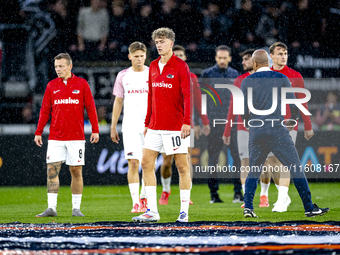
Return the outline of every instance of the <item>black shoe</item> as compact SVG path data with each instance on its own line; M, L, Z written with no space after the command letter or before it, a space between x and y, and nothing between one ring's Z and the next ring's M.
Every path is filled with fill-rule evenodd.
M243 193L236 193L234 194L233 203L243 203L244 202L244 198L242 194Z
M213 203L222 203L224 202L220 199L218 194L213 194L215 195L211 195L211 199L210 201L211 205Z
M243 213L245 218L257 218L259 217L255 214L253 209L244 208L244 212Z
M308 217L322 216L323 215L327 213L330 209L331 208L319 208L315 203L314 205L314 209L312 211L306 212L305 211L305 216Z

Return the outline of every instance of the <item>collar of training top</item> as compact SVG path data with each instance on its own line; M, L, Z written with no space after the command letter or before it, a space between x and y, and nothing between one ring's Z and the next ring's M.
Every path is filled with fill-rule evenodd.
M259 68L256 72L269 71L273 71L268 67L263 67Z

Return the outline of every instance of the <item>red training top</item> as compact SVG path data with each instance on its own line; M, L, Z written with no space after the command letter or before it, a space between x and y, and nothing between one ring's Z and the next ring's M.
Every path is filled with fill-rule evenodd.
M160 74L158 63L161 57L158 58L151 63L149 69L149 81L148 108L144 126L154 130L161 130L180 131L183 124L190 125L190 73L187 64L182 60L174 55L173 55L163 68L162 74Z
M207 125L209 124L209 120L207 116L208 115L202 115L201 112L201 95L200 86L198 82L198 78L194 73L190 73L191 81L193 86L192 90L194 106L199 116L202 121L203 125ZM194 125L194 124L193 121L191 126L193 129Z
M236 122L236 118L237 118L237 122L242 122L242 119L240 115L234 115L233 112L233 96L231 96L231 98L228 111L227 120L228 122L226 123L223 136L228 137L230 136L231 130L232 129L231 122L234 123ZM248 72L246 72L246 73L237 77L234 82L234 86L241 88L242 81L251 74ZM237 124L237 130L243 130L249 132L244 126L243 124Z
M98 121L95 104L90 88L86 80L72 74L71 78L68 79L66 86L61 78L57 78L49 82L46 88L40 112L40 115L35 135L42 135L43 130L51 115L52 116L50 128L49 140L69 141L72 140L85 140L84 129L84 107L85 107L92 125L92 133L99 133Z
M285 65L283 69L279 70L274 70L276 69L271 68L272 70L283 74L287 76L291 83L291 86L294 87L305 88L303 79L302 75L298 72L290 68L286 65ZM304 122L304 130L307 131L312 129L312 125L311 123L310 116L309 115L305 115L300 111L302 118ZM286 114L285 119L289 119L291 115L290 109L289 105L287 105L286 110ZM295 93L295 98L300 99L305 98L305 95L302 93ZM302 105L308 110L308 108L307 103L303 103ZM294 130L298 130L298 125L294 126Z

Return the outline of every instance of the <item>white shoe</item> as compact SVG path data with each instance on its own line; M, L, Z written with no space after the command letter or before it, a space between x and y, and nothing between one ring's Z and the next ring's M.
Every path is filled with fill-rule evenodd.
M158 222L160 219L159 213L157 212L153 212L149 210L151 209L147 209L147 211L141 215L137 216L138 217L134 217L131 219L135 222Z
M181 212L180 213L180 214L177 220L175 221L177 222L181 222L183 223L188 222L188 214L183 211Z
M290 205L291 201L290 197L287 195L284 201L277 201L274 205L274 209L273 207L272 212L286 212L289 205Z

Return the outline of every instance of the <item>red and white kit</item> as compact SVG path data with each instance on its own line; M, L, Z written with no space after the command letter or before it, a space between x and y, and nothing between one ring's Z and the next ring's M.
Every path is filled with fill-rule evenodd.
M131 67L120 72L119 72L115 82L113 93L116 97L124 98L124 107L122 128L124 149L126 159L137 159L141 161L142 157L142 150L144 139L143 130L144 132L144 123L147 110L148 93L149 87L148 88L149 68L145 66L142 72L134 72Z
M179 58L173 55L165 65L162 71L160 69L160 57L151 63L149 71L149 83L148 106L145 122L145 127L149 128L145 138L144 148L156 151L164 150L167 155L181 153L187 153L190 142L190 138L184 139L180 139L180 132L183 124L190 125L191 114L190 113L190 73L187 64Z
M71 78L64 82L61 78L57 78L49 82L46 88L40 112L40 115L35 135L42 135L44 128L51 117L49 141L54 141L50 144L58 144L58 146L52 146L48 145L47 156L47 163L62 161L66 161L66 164L73 165L84 165L85 144L84 125L84 107L89 117L92 127L92 133L99 133L98 121L95 104L90 88L86 80L72 74ZM70 141L76 141L73 146L68 146ZM60 152L60 147L64 147L64 152Z

